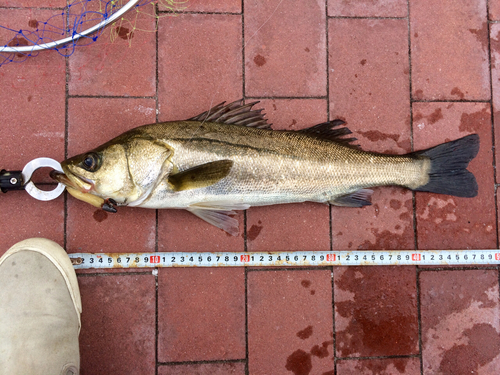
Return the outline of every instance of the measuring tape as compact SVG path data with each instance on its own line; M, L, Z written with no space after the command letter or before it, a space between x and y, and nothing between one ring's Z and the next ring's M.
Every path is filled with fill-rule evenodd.
M68 254L75 269L145 268L168 267L273 267L350 266L411 265L433 265L437 266L450 265L468 266L473 265L495 265L500 264L500 250L427 250L423 251L409 250L383 251L307 251L285 252L170 252L144 253L104 253L100 254L86 253L80 253Z

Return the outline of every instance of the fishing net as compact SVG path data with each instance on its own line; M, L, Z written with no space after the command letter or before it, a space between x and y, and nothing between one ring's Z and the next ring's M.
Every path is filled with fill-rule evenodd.
M39 51L50 49L55 51L64 56L70 56L77 47L89 45L97 40L106 26L112 25L110 36L112 41L118 37L125 39L126 35L120 35L124 33L131 34L136 32L136 21L139 13L147 6L154 6L158 3L162 10L182 10L185 1L171 0L75 0L59 11L44 21L30 20L28 24L29 29L16 29L0 24L0 33L3 37L0 41L0 67L5 64L13 62L23 62L28 58L37 55ZM152 12L155 16L158 20L157 12ZM121 27L126 23L128 27Z

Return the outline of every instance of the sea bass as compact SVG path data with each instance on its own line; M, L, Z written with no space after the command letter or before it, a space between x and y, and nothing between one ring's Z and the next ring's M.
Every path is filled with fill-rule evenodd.
M152 124L135 128L88 152L68 159L61 163L64 173L53 171L50 176L67 186L68 192L77 198L116 213L116 206L130 206L156 209L167 208L186 209L204 220L233 235L238 234L238 221L232 217L234 211L256 206L311 201L341 206L360 207L370 204L371 187L395 185L414 190L468 197L476 197L478 188L474 175L465 169L479 150L479 137L475 134L425 150L403 155L387 155L363 151L353 144L356 138L349 138L350 132L341 120L330 121L298 131L276 131L271 129L260 110L252 110L254 103L246 104L239 101L226 105L222 103L203 113L187 120Z

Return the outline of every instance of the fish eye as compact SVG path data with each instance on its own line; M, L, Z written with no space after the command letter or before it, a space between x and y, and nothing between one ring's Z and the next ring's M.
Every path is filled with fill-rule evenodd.
M100 166L100 158L98 154L94 153L90 153L86 155L81 164L82 168L90 172L95 172Z

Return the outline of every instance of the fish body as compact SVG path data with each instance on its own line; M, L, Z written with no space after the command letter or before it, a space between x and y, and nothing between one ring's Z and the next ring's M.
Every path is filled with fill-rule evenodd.
M111 209L115 206L133 206L157 209L162 208L186 209L205 220L232 234L238 233L238 222L229 216L236 210L256 206L309 201L356 207L369 204L370 187L396 185L414 190L427 191L463 196L477 195L477 186L474 176L465 169L478 152L479 142L476 134L420 152L403 155L386 155L363 151L352 145L354 138L346 138L351 131L341 126L344 122L336 120L299 131L273 131L264 119L260 111L250 110L254 103L247 105L236 102L225 106L221 104L189 120L146 125L131 130L95 149L62 162L63 174L54 172L53 177L68 186L68 190L80 199Z

